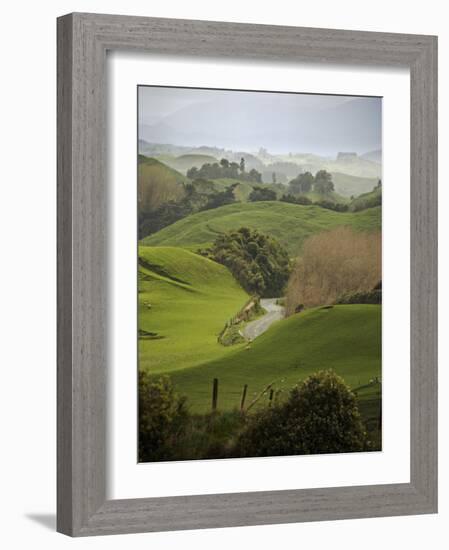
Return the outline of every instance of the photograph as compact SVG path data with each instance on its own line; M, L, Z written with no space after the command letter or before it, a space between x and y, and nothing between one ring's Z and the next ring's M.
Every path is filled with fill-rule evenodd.
M382 451L382 97L141 85L137 86L137 229L138 387L138 463L152 462L373 452Z

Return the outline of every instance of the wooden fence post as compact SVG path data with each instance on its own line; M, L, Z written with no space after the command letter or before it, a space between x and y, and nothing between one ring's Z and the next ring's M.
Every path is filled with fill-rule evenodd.
M243 388L241 399L240 409L242 413L244 410L244 406L246 398L248 386L246 383Z
M218 394L218 379L214 377L213 382L212 402L212 411L215 412L217 408Z

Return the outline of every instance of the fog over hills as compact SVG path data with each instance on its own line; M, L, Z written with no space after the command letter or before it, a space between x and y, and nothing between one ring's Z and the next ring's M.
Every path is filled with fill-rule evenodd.
M362 155L362 158L368 160L375 162L381 163L382 161L382 151L379 149L374 151L370 151Z
M338 155L334 157L305 154L276 155L264 149L252 153L221 148L180 146L171 144L148 143L144 140L139 140L139 153L148 157L154 157L170 167L186 175L188 169L194 166L199 168L206 162L212 163L224 158L230 161L238 162L244 156L247 169L254 168L260 172L264 182L271 183L275 174L276 182L286 184L300 173L309 171L314 174L319 170L326 170L332 173L336 191L340 194L348 197L371 191L382 176L382 168L381 163L368 158L381 158L381 152L377 151L362 155Z
M212 90L139 86L139 138L151 143L163 143L194 147L206 146L233 150L256 151L262 147L276 155L292 153L307 153L335 158L340 151L350 151L360 155L368 152L381 152L381 98L283 93ZM367 156L366 160L378 160Z

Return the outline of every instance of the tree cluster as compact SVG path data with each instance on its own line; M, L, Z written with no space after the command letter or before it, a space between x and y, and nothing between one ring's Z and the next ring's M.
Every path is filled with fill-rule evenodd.
M290 181L288 186L289 192L293 195L298 195L311 192L312 191L319 194L327 195L334 191L334 186L331 174L325 170L319 170L314 177L311 172L307 172L300 174Z
M214 260L226 266L247 292L264 297L275 297L281 295L288 280L290 272L290 261L287 251L274 239L257 231L244 227L235 231L219 236L213 245L210 254Z
M201 168L193 167L187 171L187 177L193 180L201 178L208 179L234 178L243 181L258 183L262 183L262 175L256 170L254 168L247 172L245 166L245 161L243 157L240 162L241 163L231 162L224 158L218 163L206 163Z
M265 201L277 201L277 196L276 192L271 189L263 187L257 186L253 186L253 190L251 192L248 197L248 201L252 202Z
M296 196L291 194L283 194L279 200L283 202L302 205L315 205L320 207L338 212L347 212L349 209L349 205L342 203L338 203L328 200L322 200L314 202L304 195L300 195Z
M313 203L308 197L299 195L300 196L296 196L289 193L290 194L283 194L279 200L282 202L285 202L293 204L306 205L312 205Z

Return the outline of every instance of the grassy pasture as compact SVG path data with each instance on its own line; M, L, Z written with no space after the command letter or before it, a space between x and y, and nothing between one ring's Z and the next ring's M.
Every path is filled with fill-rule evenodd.
M381 211L379 207L373 208L358 212L336 212L315 206L306 206L277 202L256 202L254 203L238 203L224 206L216 209L200 212L183 219L142 240L142 244L149 246L173 246L194 249L208 246L216 239L217 235L244 226L258 230L275 238L288 249L290 254L294 256L300 252L303 241L312 234L330 229L339 225L346 225L358 230L368 231L381 229Z
M376 305L343 305L328 309L316 308L277 322L266 332L257 338L249 347L242 345L234 347L233 351L194 367L171 373L172 380L180 392L186 394L193 412L204 413L210 411L212 384L212 379L219 378L219 390L218 405L221 410L231 410L238 406L243 385L248 384L247 404L269 384L275 381L274 388L286 391L300 380L319 370L331 368L353 388L368 384L371 379L381 376L381 307ZM374 388L359 392L359 401L368 401L374 406L373 399L378 402L378 396L374 395ZM266 405L268 400L264 397L259 403Z
M139 343L139 360L140 368L147 369L156 374L164 373L187 368L230 353L233 348L224 347L217 342L217 336L228 319L238 312L249 297L238 284L226 268L214 262L182 249L166 247L155 248L139 247L139 328L143 333L155 335L151 338L140 338Z
M248 384L247 405L272 381L280 399L300 380L321 369L332 368L353 388L357 389L360 410L374 439L380 435L377 429L381 393L379 384L369 384L372 379L381 378L381 307L376 305L340 305L330 309L316 308L277 322L248 346L244 344L226 347L217 342L217 336L227 319L236 313L247 300L247 295L223 266L183 249L172 247L150 247L140 246L139 251L139 327L144 335L139 341L139 366L155 376L169 374L178 391L187 396L191 412L195 414L210 413L213 378L219 379L218 408L223 413L230 413L239 406L243 385ZM269 403L264 395L257 406L265 406Z

